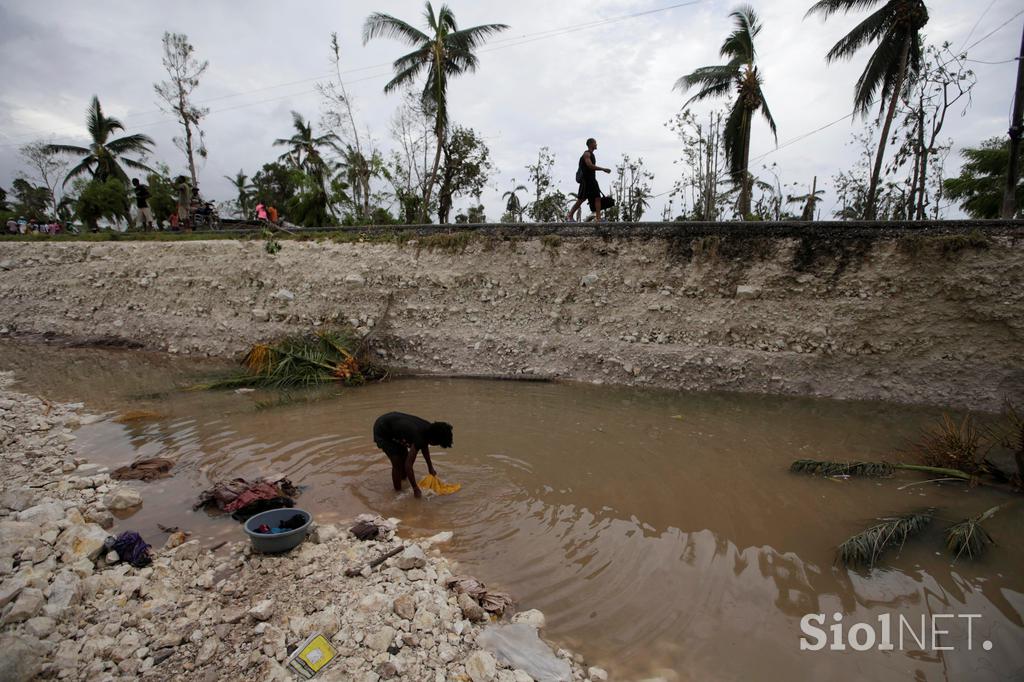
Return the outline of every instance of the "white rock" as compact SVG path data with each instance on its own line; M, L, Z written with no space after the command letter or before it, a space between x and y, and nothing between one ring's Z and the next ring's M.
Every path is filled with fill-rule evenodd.
M101 552L108 535L99 525L86 523L70 525L58 538L55 548L60 551L62 560L67 564L73 564L84 558L93 563Z
M42 608L44 601L43 594L41 590L34 588L25 588L21 592L11 608L7 613L3 620L3 625L22 622L34 616Z
M47 590L47 614L58 618L70 607L78 602L82 589L82 580L73 572L65 570L55 576L54 580Z
M538 629L542 629L545 625L546 621L544 614L540 611L536 609L531 609L523 612L516 613L511 620L512 623L524 623L532 626Z
M175 561L195 560L201 553L201 548L198 540L192 540L181 545L173 550L173 556Z
M294 300L295 296L291 291L285 288L281 288L272 296L279 300L289 301Z
M44 639L56 630L56 623L53 618L42 616L38 616L29 619L26 623L26 630L38 639Z
M268 599L260 602L248 611L250 616L259 621L267 621L273 616L275 609L275 601L272 599Z
M320 543L326 543L332 541L340 536L340 530L336 525L330 524L326 524L322 525L318 525L317 527Z
M587 672L589 680L592 682L606 682L608 679L608 673L604 669L594 666L589 668Z
M357 273L351 273L346 275L344 279L345 283L362 285L365 284L365 278L361 275Z
M15 599L21 592L24 588L28 587L28 578L22 575L18 575L6 579L0 586L0 608L4 607Z
M38 642L33 642L31 638L14 636L9 634L3 634L0 639L0 674L4 680L34 680L42 665L43 658L40 654ZM77 661L72 658L74 666Z
M422 568L426 565L427 559L423 549L417 544L413 543L406 547L396 558L396 565L401 569L406 570Z
M458 651L453 646L446 642L442 642L438 648L438 658L445 663L451 663L458 655Z
M420 630L429 632L433 631L437 624L438 620L436 615L424 608L420 608L415 615L412 622L412 625L415 630Z
M127 510L141 505L143 501L141 496L136 490L129 488L117 488L104 496L103 503L106 508L115 511Z
M761 293L761 287L752 285L737 285L735 293L735 297L739 299L754 299L759 297Z
M395 633L394 627L386 626L371 633L367 634L364 640L364 644L369 648L376 651L386 651L394 639Z
M17 517L19 521L26 522L31 522L36 524L42 526L48 523L55 523L64 518L65 514L64 506L57 502L52 502L32 506L18 513Z
M196 665L203 665L209 662L216 654L220 644L220 641L215 637L210 637L205 640L201 646L198 654L196 658Z
M450 531L444 531L438 533L423 541L424 546L431 547L436 544L442 544L451 541L453 537L453 533Z
M20 551L34 540L40 528L34 523L13 521L0 522L0 557L11 557Z
M477 651L467 658L465 665L467 673L474 682L490 682L495 678L496 672L496 662L494 658L490 653L483 651Z
M358 610L364 613L375 613L384 609L389 602L388 598L383 592L373 592L360 600L357 606Z

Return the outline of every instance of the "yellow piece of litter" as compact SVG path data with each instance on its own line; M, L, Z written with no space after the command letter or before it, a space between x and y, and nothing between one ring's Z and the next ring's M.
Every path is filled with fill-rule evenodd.
M440 495L447 495L455 493L461 489L461 484L447 484L442 482L437 476L432 475L428 475L419 482L419 487L426 490L430 490Z
M336 658L337 652L322 633L314 633L300 644L288 660L288 666L303 678L308 679L315 677L320 670Z

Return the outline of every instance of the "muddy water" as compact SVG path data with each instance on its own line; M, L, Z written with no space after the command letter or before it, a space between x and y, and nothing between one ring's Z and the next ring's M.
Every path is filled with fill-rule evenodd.
M549 616L546 635L610 669L616 679L661 675L670 680L1024 680L1024 540L1019 532L1023 504L986 523L1000 544L981 560L953 562L941 549L942 527L1008 499L996 491L930 484L912 473L884 480L830 480L789 475L787 465L797 457L887 457L940 413L886 404L638 391L604 387L427 380L398 381L347 392L324 391L316 402L288 403L280 394L176 392L219 366L143 353L0 344L0 368L18 370L22 389L60 400L79 401L106 418L78 429L78 446L85 458L111 466L146 456L171 456L179 461L174 478L138 485L146 502L140 511L117 525L162 543L156 523L185 526L204 539L238 538L237 523L189 511L194 495L216 477L282 472L306 487L299 502L321 519L341 519L367 509L399 517L411 533L456 532L447 553L483 581L511 592L524 608L539 608ZM392 491L386 458L374 448L369 428L377 415L394 408L455 424L455 446L433 456L442 479L464 484L455 496L419 500ZM942 520L887 561L885 570L850 572L832 566L834 547L877 515L936 506ZM841 615L843 631L861 621L881 635L879 617L892 616L894 651L800 651L801 617L809 613ZM111 419L125 410L151 409L162 416L119 425ZM927 639L922 648L900 624L901 615L920 634L923 616Z

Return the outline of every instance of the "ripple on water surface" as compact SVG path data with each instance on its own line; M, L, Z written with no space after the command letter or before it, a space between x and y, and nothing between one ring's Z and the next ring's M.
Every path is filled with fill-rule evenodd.
M547 634L622 676L641 676L674 669L670 679L991 680L1024 679L1024 541L1019 533L1020 507L999 515L986 524L1000 544L982 560L953 562L941 550L941 530L953 520L975 515L1004 499L997 491L919 484L920 476L838 481L789 475L787 467L794 458L886 458L940 413L933 410L880 404L724 395L698 395L571 385L517 384L446 380L399 381L347 391L326 390L319 400L291 403L278 394L181 392L176 389L221 366L137 352L33 348L3 343L4 368L16 368L24 389L62 400L79 401L111 417L78 429L78 447L88 459L113 466L139 457L170 456L178 461L173 478L138 485L146 501L140 512L118 524L160 541L156 524L179 525L208 538L239 538L238 525L191 509L191 502L212 479L280 472L305 487L299 503L322 519L341 519L366 510L400 517L411 533L456 532L447 553L486 583L511 592L524 608L538 607L548 615ZM949 637L955 651L799 651L800 617L815 612L843 614L844 624L873 623L886 612L913 622L932 614L976 614L971 652L961 629ZM454 423L455 445L432 453L442 479L464 485L455 496L419 500L391 489L389 463L373 444L370 429L377 414L397 409ZM874 516L927 506L940 507L940 520L881 569L865 575L832 567L834 547ZM159 418L117 423L111 419L126 409L157 411ZM427 473L421 458L416 473Z

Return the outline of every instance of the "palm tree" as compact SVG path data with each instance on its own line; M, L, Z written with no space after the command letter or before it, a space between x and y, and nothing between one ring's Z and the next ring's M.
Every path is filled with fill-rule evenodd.
M83 157L77 165L69 171L62 185L66 185L73 178L87 171L91 172L93 178L104 182L111 177L116 177L127 186L128 178L122 164L130 168L150 173L155 172L139 161L123 157L124 154L148 154L155 143L149 136L142 134L134 134L111 140L111 136L115 131L124 131L124 126L117 118L104 116L98 97L94 95L87 111L87 127L91 140L90 147L53 144L47 145L46 150L51 153L76 155Z
M855 112L867 116L877 97L881 111L888 104L878 149L869 186L864 219L875 220L877 190L887 140L900 96L913 83L921 65L923 49L920 31L928 23L929 15L924 0L887 0L883 6L868 17L834 45L825 58L828 63L841 59L849 59L863 46L876 41L878 44L856 84L854 96ZM881 0L819 0L808 11L806 16L819 12L826 19L834 14L877 5Z
M503 24L487 24L459 30L453 12L444 4L436 14L428 0L424 14L430 34L424 33L405 22L387 14L374 12L367 18L363 28L363 45L377 37L396 38L414 47L414 51L400 57L393 64L396 76L383 87L386 94L413 82L426 69L426 80L421 99L435 117L436 151L430 178L424 189L424 199L420 208L421 218L427 220L430 198L437 174L444 140L448 125L447 96L448 79L469 72L475 72L479 63L474 51L482 45L487 37L510 28Z
M762 92L762 77L755 63L754 38L763 30L759 19L751 6L743 5L729 15L735 22L735 30L723 41L719 55L729 59L726 64L701 67L677 80L673 88L684 92L694 87L700 87L699 91L684 104L727 95L735 87L736 99L732 106L723 134L724 147L733 182L740 187L738 211L743 218L750 213L752 178L748 171L752 119L758 110L765 118L777 143L777 129Z
M520 184L515 186L512 190L503 193L502 198L506 200L506 211L514 216L518 216L520 223L522 219L524 208L517 194L520 191L528 191L525 186Z
M253 194L256 190L256 186L250 182L242 169L240 169L235 177L227 176L222 176L227 180L232 183L233 187L237 193L237 197L236 201L240 212L243 219L250 217L251 210L250 206Z
M333 133L317 136L313 136L312 123L306 121L298 112L292 111L293 125L295 132L290 138L280 138L274 141L274 146L287 146L291 148L281 156L280 160L290 162L296 169L301 170L322 181L327 165L320 152L321 147L334 146L339 143L337 136Z

